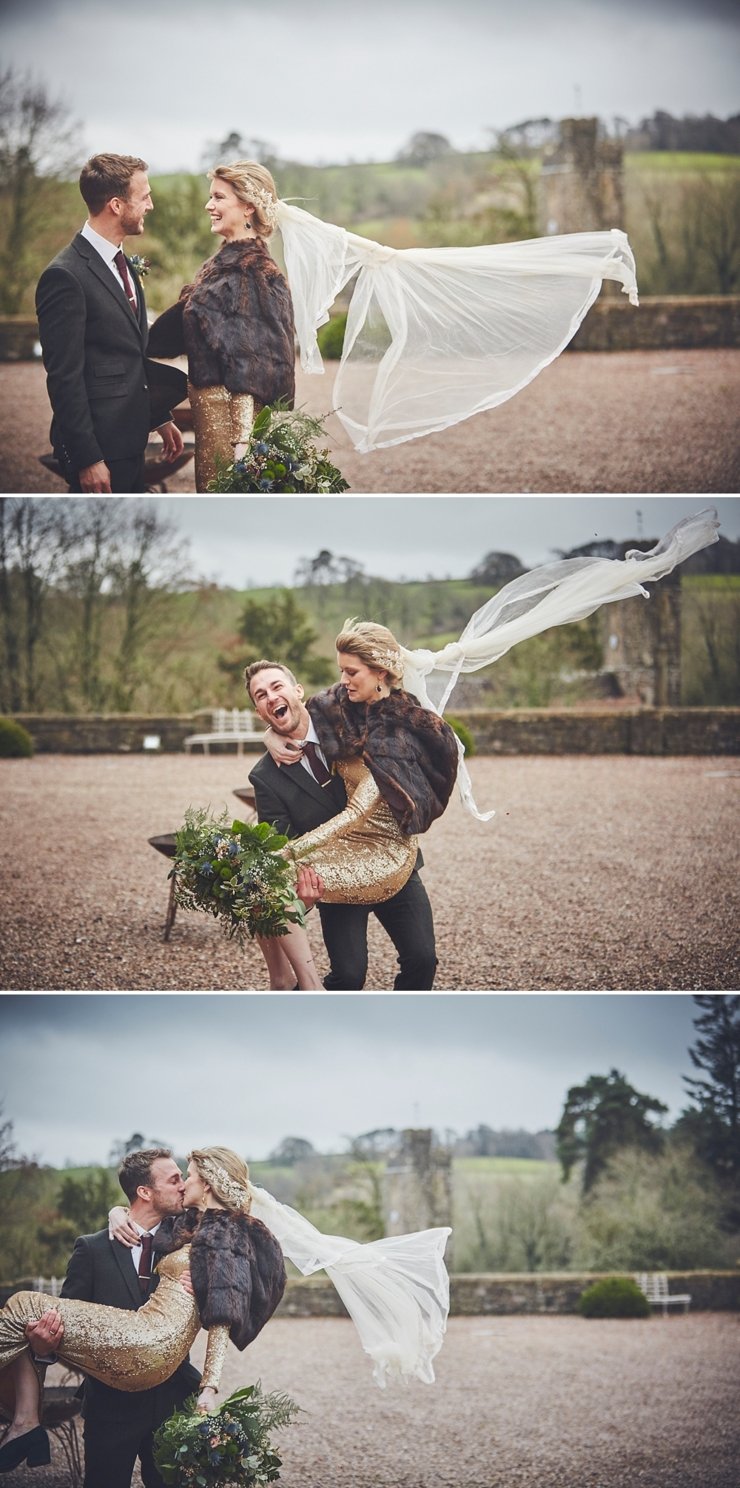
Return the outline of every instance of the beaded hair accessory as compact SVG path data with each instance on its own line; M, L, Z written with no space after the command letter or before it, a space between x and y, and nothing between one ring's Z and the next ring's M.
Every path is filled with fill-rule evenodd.
M196 1161L197 1170L218 1196L226 1200L237 1210L247 1210L251 1201L249 1188L232 1179L222 1166L209 1158L203 1158Z
M403 669L401 660L400 651L389 651L373 650L371 654L373 666L386 670L396 675L402 674Z
M257 185L245 185L245 191L254 205L258 206L264 214L267 224L274 230L278 224L278 216L277 203L269 191Z

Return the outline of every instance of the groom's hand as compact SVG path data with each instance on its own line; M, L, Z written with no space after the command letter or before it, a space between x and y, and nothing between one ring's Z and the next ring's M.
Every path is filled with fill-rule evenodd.
M298 896L303 903L306 911L310 911L322 897L324 892L324 885L322 880L315 870L308 865L304 865L299 870L296 883L296 891Z
M63 1340L64 1334L64 1326L60 1313L55 1309L51 1309L42 1314L40 1319L26 1326L25 1335L35 1357L43 1358L56 1352Z
M139 1232L129 1218L129 1212L124 1206L114 1206L109 1213L109 1225L108 1229L109 1239L114 1239L129 1248L133 1248L140 1243L140 1236Z
M183 450L183 441L181 433L174 421L168 421L157 428L156 432L160 435L163 445L163 455L169 459L175 459Z
M81 492L93 494L111 494L110 471L105 461L101 460L88 467L83 468L77 473Z

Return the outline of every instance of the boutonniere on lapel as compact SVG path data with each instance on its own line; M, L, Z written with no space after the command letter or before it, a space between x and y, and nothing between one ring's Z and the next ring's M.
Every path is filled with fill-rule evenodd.
M130 266L139 279L143 280L149 272L151 267L151 262L149 258L143 255L137 254L127 255L127 260Z

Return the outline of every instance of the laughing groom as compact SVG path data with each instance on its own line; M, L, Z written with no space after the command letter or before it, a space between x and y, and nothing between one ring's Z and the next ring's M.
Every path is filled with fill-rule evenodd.
M182 451L182 438L168 411L186 395L186 378L177 369L152 363L146 357L148 328L144 294L135 261L126 257L121 246L125 238L143 233L145 215L153 209L145 161L133 156L100 153L84 164L79 185L90 215L79 233L43 272L37 286L36 307L49 397L52 407L51 444L72 492L133 494L145 492L144 455L150 431L156 427L168 458Z

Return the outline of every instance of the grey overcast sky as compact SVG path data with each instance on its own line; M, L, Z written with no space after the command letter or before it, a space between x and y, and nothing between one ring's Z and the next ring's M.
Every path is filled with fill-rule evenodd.
M157 506L190 541L192 572L233 588L292 583L297 560L316 555L323 547L363 564L367 574L389 578L464 577L491 550L514 553L528 568L552 559L556 549L569 549L600 538L662 537L678 520L711 504L719 513L722 534L732 539L740 538L740 497L514 497L410 496L406 497L156 497Z
M174 6L131 0L123 7L109 0L3 0L0 39L5 62L31 70L66 100L83 126L86 152L109 150L144 155L154 172L197 169L206 142L222 139L233 130L268 142L285 158L310 162L392 158L415 130L442 132L459 149L487 147L490 128L500 129L530 117L594 114L637 121L655 110L725 116L739 110L740 40L737 5L731 0L456 0L377 0L362 7L333 0L283 0L272 8L258 0L181 0Z
M687 1050L694 1037L695 1005L690 995L418 995L294 996L110 995L8 996L0 998L0 1096L20 1149L50 1163L105 1161L112 1142L141 1129L147 1137L169 1141L180 1153L197 1144L228 1144L251 1159L264 1158L285 1135L304 1136L323 1152L343 1150L343 1137L386 1126L426 1125L463 1132L478 1124L532 1130L557 1124L568 1086L617 1066L638 1089L664 1100L674 1118L687 1102L680 1075L692 1072Z

